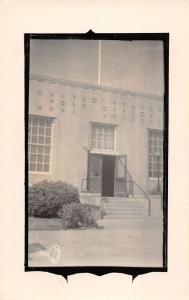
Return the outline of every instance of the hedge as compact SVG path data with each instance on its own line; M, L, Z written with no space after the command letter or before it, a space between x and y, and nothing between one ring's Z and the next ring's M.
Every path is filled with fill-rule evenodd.
M78 189L72 185L64 182L58 181L59 182L47 181L45 180L35 184L29 188L29 200L28 204L29 212L28 210L29 216L35 217L46 218L55 218L59 217L58 212L64 204L75 203L80 203Z
M71 204L64 204L59 212L59 216L61 217L62 225L63 229L73 228L88 227L94 227L98 228L98 226L97 221L102 218L103 218L104 214L105 213L101 211L100 207L94 205L88 204L75 203L71 203Z

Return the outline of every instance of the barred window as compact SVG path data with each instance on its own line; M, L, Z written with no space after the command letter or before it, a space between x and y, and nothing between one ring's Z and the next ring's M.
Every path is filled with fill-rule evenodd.
M29 169L30 171L35 172L46 172L46 173L50 172L50 162L51 154L52 132L52 119L43 117L36 117L30 116L29 120L29 124L28 145Z
M102 124L93 124L92 126L91 139L91 143L92 149L96 150L113 151L115 150L115 128L116 127Z
M149 133L149 177L153 178L162 177L163 175L163 132L159 130L150 130Z

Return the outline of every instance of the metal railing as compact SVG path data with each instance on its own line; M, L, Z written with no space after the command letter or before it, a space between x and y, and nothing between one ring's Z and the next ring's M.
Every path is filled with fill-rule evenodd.
M127 186L127 191L129 191L129 195L134 198L134 190L133 186L135 185L142 193L145 199L147 199L148 203L148 214L150 217L151 209L151 200L149 196L140 185L137 184L135 180L133 180L133 178L130 172L127 169L127 172L129 176L129 179L130 180L126 181L126 185L130 184L130 187ZM84 192L91 192L89 188L88 190L88 180L87 178L83 178L81 184L81 191ZM128 193L127 194L128 196Z
M134 185L143 193L144 199L145 197L148 201L148 214L150 217L151 207L151 200L146 192L133 180L129 180L128 182L127 180L127 183L131 183L132 188L132 192L131 195L134 199L133 185Z
M142 193L145 199L146 198L148 201L148 215L150 215L151 211L151 200L149 196L139 184L134 180L132 175L131 174L127 168L127 172L129 179L126 183L127 185L128 183L132 185L131 186L129 189L127 186L127 190L129 190L131 196L134 197L134 190L133 186L135 185Z

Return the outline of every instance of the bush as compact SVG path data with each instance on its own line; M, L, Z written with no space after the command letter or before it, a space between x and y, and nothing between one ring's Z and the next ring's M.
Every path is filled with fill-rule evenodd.
M79 203L79 193L77 188L72 185L61 181L55 182L42 181L42 182L35 184L29 188L29 216L35 217L48 218L58 218L58 212L62 206L62 205L72 203Z
M98 219L103 218L103 214L100 208L100 207L93 205L89 204L73 203L71 204L67 204L62 206L61 211L60 209L59 214L60 218L61 216L63 229L73 228L86 227L98 227L97 222Z

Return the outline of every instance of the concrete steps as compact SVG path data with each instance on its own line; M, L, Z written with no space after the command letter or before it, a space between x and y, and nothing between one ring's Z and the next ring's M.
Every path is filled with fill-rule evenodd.
M134 198L129 198L107 197L103 197L102 200L102 204L106 214L104 218L107 219L114 219L135 218L139 218L148 217L149 215L149 201L145 198L140 197Z

